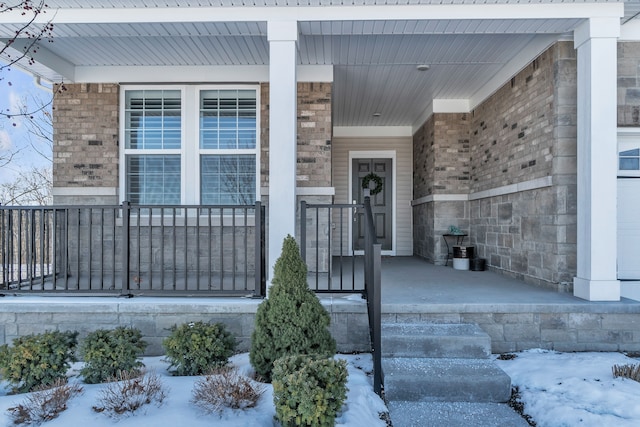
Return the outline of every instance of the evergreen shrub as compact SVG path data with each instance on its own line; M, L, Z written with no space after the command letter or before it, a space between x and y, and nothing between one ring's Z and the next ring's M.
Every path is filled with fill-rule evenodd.
M302 354L317 354L328 357L336 352L336 344L329 331L330 317L315 294L308 287L306 266L300 255L298 245L293 237L287 236L284 240L282 253L276 262L269 297L260 304L256 313L255 326L252 336L250 354L250 361L256 372L266 380L270 381L274 361L284 356Z
M39 387L51 386L58 380L66 378L66 374L70 366L70 362L76 361L75 354L78 332L49 331L44 333L27 335L14 339L11 347L5 344L0 347L0 373L5 380L12 384L12 392L17 393L29 392Z
M335 425L335 418L345 402L347 390L346 384L348 375L345 360L337 360L304 355L282 357L274 363L273 377L274 402L276 409L276 417L284 427L312 426L317 427L331 427Z
M171 367L175 367L175 375L181 375L192 376L206 374L216 368L224 366L228 363L228 358L233 355L237 344L231 333L227 331L223 323L210 324L199 321L171 327L171 335L163 341L167 359Z
M91 384L106 382L118 376L121 371L136 371L144 365L139 359L143 354L147 346L146 342L142 340L142 332L136 328L119 327L112 330L100 329L88 334L80 346L80 353L85 363L80 372L86 383Z

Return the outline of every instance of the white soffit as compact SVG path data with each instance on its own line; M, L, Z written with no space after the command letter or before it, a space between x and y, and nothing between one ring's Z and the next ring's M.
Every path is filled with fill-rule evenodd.
M329 0L286 1L287 7L282 7L285 0L254 0L251 7L235 6L232 0L129 0L48 0L49 7L58 11L43 18L54 18L54 42L42 45L35 66L22 65L47 79L86 82L251 82L268 80L269 51L266 20L294 19L299 21L298 81L333 81L333 124L339 127L415 127L423 117L443 107L431 100L468 100L470 110L497 89L552 43L563 38L588 16L622 16L622 3L593 0L482 0L481 4L476 0L387 0L384 5L375 5L375 0L352 0L349 6L336 6ZM10 37L18 26L16 15L1 13L0 18L0 36ZM431 66L425 73L415 70L420 63ZM632 31L636 20L624 25Z

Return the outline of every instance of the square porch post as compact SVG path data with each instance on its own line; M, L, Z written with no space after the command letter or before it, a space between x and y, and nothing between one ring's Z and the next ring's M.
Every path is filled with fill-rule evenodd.
M589 18L574 31L574 43L577 50L577 231L577 275L574 279L574 295L590 301L616 301L620 299L620 283L617 279L617 138L617 38L620 33L620 17Z
M269 150L268 255L267 276L269 285L275 262L280 255L283 239L289 234L295 237L296 209L297 109L297 78L296 74L298 27L297 21L268 21L268 38L270 50L269 65Z

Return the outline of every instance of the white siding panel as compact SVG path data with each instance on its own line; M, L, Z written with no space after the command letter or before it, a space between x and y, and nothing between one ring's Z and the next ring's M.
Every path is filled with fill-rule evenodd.
M413 254L412 214L411 203L413 185L412 181L413 163L412 155L413 151L411 137L403 138L334 138L332 144L332 178L335 189L335 203L350 203L349 174L350 170L349 161L349 153L353 151L385 151L394 150L396 160L395 164L396 178L395 188L396 194L396 210L393 214L393 219L395 223L396 241L395 251L397 256L409 256ZM345 224L349 223L352 219L344 217ZM335 217L334 221L339 228L339 218ZM348 241L343 242L344 248L348 247ZM340 243L336 242L333 248L338 248ZM338 239L336 231L333 239Z

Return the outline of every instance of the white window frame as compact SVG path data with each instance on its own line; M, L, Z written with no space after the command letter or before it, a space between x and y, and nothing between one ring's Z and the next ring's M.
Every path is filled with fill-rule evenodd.
M181 159L181 205L200 205L200 155L205 154L248 154L255 155L255 170L256 174L255 191L255 201L261 201L260 186L260 162L261 142L260 138L261 110L260 85L226 85L204 84L199 85L171 84L163 85L121 85L120 90L120 104L119 108L120 120L119 130L120 138L119 163L119 199L121 203L125 201L126 191L126 155L179 154ZM200 149L200 91L207 90L254 90L256 95L256 146L252 149ZM136 90L179 90L181 94L181 149L132 149L126 148L125 128L126 92Z
M640 128L618 128L618 141L616 163L617 161L616 169L618 178L633 177L640 177L640 170L623 170L619 169L620 165L620 152L636 149L640 149Z

